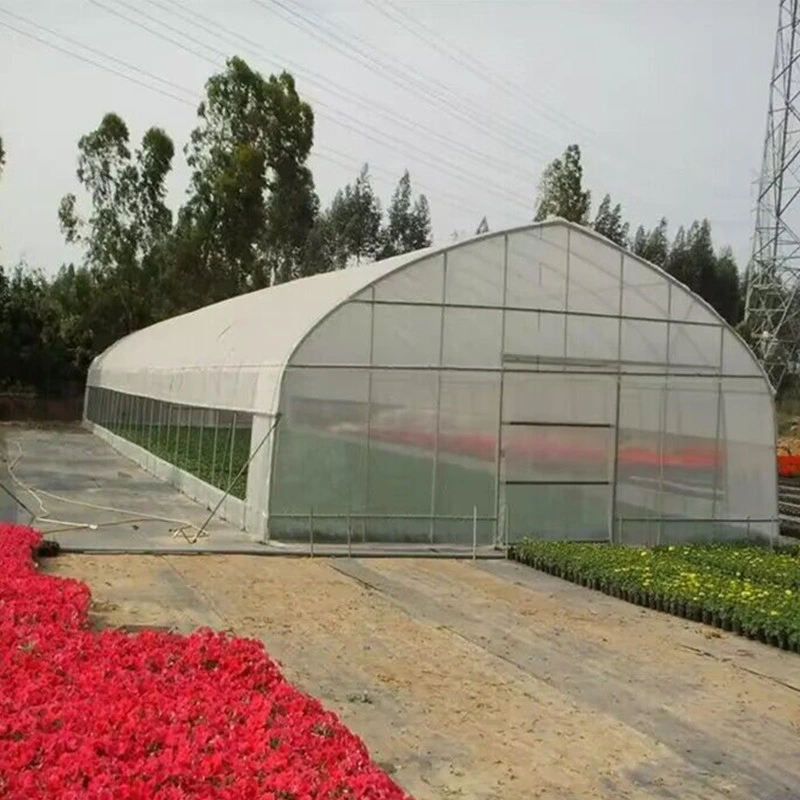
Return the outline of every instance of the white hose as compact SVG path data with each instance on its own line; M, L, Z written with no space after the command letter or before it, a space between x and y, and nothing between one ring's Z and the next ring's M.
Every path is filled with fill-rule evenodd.
M86 527L92 530L97 530L98 524L62 521L48 518L49 513L40 496L45 496L61 502L94 510L104 511L126 515L140 521L150 520L171 523L180 527L172 535L181 534L190 541L184 532L188 527L196 531L194 542L202 534L201 529L193 523L185 520L150 514L138 511L97 504L65 497L40 488L34 489L23 482L15 473L15 468L24 456L24 451L19 441L13 440L18 449L17 457L11 462L5 459L8 471L11 478L17 485L34 497L39 505L41 514L36 516L37 521L49 523L53 523L75 528ZM123 520L118 522L101 523L104 527L116 524L122 524Z

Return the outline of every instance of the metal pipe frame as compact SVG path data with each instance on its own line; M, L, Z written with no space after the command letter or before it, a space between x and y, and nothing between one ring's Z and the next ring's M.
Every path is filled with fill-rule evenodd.
M444 345L445 320L448 256L446 251L443 257L442 282L442 298L439 333L438 366L436 373L436 404L435 419L434 452L432 462L431 489L431 518L429 530L429 541L433 544L435 536L435 515L437 496L437 473L439 457L441 416L442 372Z

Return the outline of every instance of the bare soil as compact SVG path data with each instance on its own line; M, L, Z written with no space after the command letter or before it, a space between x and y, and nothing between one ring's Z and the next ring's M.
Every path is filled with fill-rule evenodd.
M261 639L292 682L319 698L366 741L375 760L415 797L496 800L626 798L778 800L800 798L800 658L726 633L631 605L507 562L287 559L240 556L64 556L47 562L46 570L86 580L93 590L97 625L170 627L183 631L206 625Z

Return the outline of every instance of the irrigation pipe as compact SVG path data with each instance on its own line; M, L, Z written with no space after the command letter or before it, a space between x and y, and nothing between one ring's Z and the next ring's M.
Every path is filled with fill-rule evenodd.
M195 524L183 519L178 519L131 510L97 504L65 497L39 488L34 489L23 482L15 473L16 465L23 459L24 451L19 441L14 441L19 453L13 462L6 461L8 472L14 482L36 499L39 505L41 514L33 514L34 519L43 522L53 523L74 528L87 527L92 530L96 530L100 525L91 523L82 523L51 519L46 516L49 512L40 496L46 496L61 502L94 510L106 511L111 513L124 514L138 521L148 520L171 523L180 526L176 532L181 532L187 528L191 528L198 531L193 540L186 539L194 544L202 533ZM121 521L112 524L122 524L125 520ZM105 527L110 523L100 523Z

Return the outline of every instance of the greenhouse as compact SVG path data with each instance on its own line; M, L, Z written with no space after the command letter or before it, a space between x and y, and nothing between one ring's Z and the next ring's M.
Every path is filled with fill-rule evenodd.
M85 423L129 458L211 508L221 501L220 514L260 540L384 542L500 545L527 535L555 539L641 543L772 536L777 533L774 405L770 384L749 349L713 309L663 271L577 224L552 220L259 290L165 321L124 338L95 359L88 374Z

